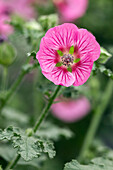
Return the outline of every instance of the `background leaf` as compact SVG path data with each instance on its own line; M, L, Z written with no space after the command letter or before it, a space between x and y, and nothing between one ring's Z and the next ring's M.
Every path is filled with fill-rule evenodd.
M52 140L57 141L62 137L67 138L65 139L69 139L74 136L73 132L69 129L67 128L63 128L56 125L51 122L46 122L41 126L40 131L39 130L36 134L43 137L44 138L46 138Z
M72 162L66 164L64 170L113 170L113 161L109 160L110 159L105 159L101 157L102 158L97 158L93 159L89 165L83 165L79 164L76 160L72 160Z
M111 55L107 50L102 47L101 48L101 53L99 59L97 61L102 64L104 64L112 57L112 53Z
M23 132L18 128L16 128L11 126L4 130L5 131L0 130L0 140L2 140L6 139L12 142L13 146L17 149L18 154L20 154L22 158L26 161L29 161L40 156L40 155L44 153L48 154L49 157L52 158L55 156L54 146L52 142L48 140L42 139L39 138L41 137L36 137L38 138L31 136L33 137L29 137Z

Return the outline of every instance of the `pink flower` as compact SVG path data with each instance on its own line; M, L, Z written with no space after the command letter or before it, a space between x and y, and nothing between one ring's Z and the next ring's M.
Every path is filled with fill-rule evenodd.
M29 0L11 0L7 1L7 3L11 9L12 11L12 13L14 13L22 17L23 18L28 19L33 18L35 14L33 8L31 6L31 1Z
M82 118L87 115L91 108L89 100L85 97L82 97L76 100L62 101L63 102L53 104L51 108L52 114L58 118L59 119L65 122L74 122L81 119Z
M10 21L10 18L8 16L4 15L0 15L0 35L6 35L7 36L13 32L13 28L8 24L5 22Z
M6 35L6 36L12 33L13 30L11 26L6 23L8 21L10 21L10 17L8 16L9 12L9 8L5 2L7 1L0 0L0 35Z
M100 52L100 47L95 38L92 34L85 29L78 29L74 24L66 23L65 24L58 26L55 27L48 30L44 37L42 38L39 51L37 54L37 58L40 64L42 71L42 72L46 78L53 82L54 84L59 85L67 86L67 87L72 85L77 86L81 85L85 83L89 77L93 66L93 62L99 58Z
M0 1L0 15L3 14L6 8L6 7L3 1L1 0Z
M5 0L0 0L0 15L7 14L7 13L9 10L9 9Z
M10 21L10 14L16 14L23 17L23 18L28 19L32 18L34 15L34 11L32 7L31 6L31 2L32 4L33 0L7 0L9 1L4 0L0 0L0 35L5 35L7 36L13 32L13 28L9 25L5 23L8 21Z
M86 11L88 4L88 0L53 0L53 1L59 12L61 16L61 19L64 21L72 21L79 18L79 17L83 16Z

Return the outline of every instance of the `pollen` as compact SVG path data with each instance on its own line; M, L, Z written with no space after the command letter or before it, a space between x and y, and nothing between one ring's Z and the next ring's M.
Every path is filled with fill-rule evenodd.
M62 64L68 67L72 65L74 60L74 56L73 56L70 54L65 54L61 57L62 63Z

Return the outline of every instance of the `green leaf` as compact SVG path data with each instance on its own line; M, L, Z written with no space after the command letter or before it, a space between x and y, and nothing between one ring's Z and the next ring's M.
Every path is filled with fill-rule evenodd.
M3 118L6 118L4 119L11 121L9 122L13 121L14 123L14 121L20 123L20 124L24 124L24 125L29 123L29 116L25 113L19 111L10 107L6 107L2 110L1 114Z
M45 153L48 154L49 157L52 158L56 155L55 154L53 143L51 141L43 139L40 139L40 137L33 137L35 136L29 137L23 132L18 128L16 128L11 126L4 130L5 131L0 130L0 140L2 140L6 139L12 142L13 146L13 147L17 149L17 153L21 155L21 156L25 161L29 161L40 156Z
M29 30L33 30L34 32L34 30L38 31L42 31L42 28L40 24L34 19L35 20L33 20L26 22L24 26L26 27L24 28L27 28Z
M0 166L0 170L3 170L1 164Z
M99 65L99 68L98 68L101 73L103 73L110 78L113 79L113 72L109 69L108 69L103 65Z
M68 67L67 70L68 71L72 73L72 68L70 67Z
M60 62L59 61L56 65L56 67L58 67L62 66L62 63Z
M11 140L14 136L18 136L19 134L19 129L11 126L10 126L3 131L0 129L0 140L5 140L3 139Z
M63 52L59 50L57 50L57 53L61 56L63 56Z
M107 50L102 47L101 48L101 53L99 59L97 61L102 64L105 64L112 56Z
M39 63L38 62L34 64L26 64L22 67L22 71L25 73L27 73L31 72L31 71L39 66Z
M9 162L13 159L16 154L16 150L15 150L9 145L5 144L1 144L0 147L0 157L1 157L8 162ZM41 168L42 164L43 163L47 160L47 156L45 155L40 156L37 160L37 158L35 158L31 161L27 162L22 159L21 158L18 162L18 165L21 165L28 166L26 165L31 166L37 168Z
M83 162L88 162L94 158L97 157L103 157L107 159L113 160L113 150L107 146L99 139L95 139L92 143L92 144L89 149L86 153L85 158L84 157Z
M67 139L71 138L72 136L73 138L73 134L74 135L72 131L64 127L64 128L58 126L50 122L46 122L41 126L40 131L39 131L35 134L38 135L46 139L55 140L53 141L58 141L61 137L65 137Z
M41 15L39 18L39 22L44 30L46 31L52 27L56 27L54 26L58 25L58 15L56 14L52 14L48 15Z
M72 162L66 164L64 170L113 170L113 161L111 160L100 157L101 158L96 158L91 161L89 165L83 165L79 164L76 160L72 160Z
M74 63L78 63L80 60L80 58L78 58L74 60Z
M18 15L11 15L11 21L8 23L11 25L16 29L14 30L17 30L21 32L23 31L23 25L25 22L25 20L21 17Z
M43 153L47 153L51 159L52 158L55 156L55 151L53 150L54 148L53 143L49 142L51 141L46 141L42 139L38 139L34 137L30 137L23 135L21 135L21 138L17 138L13 140L14 146L16 148L18 148L18 152L25 161L29 161L33 159L34 158L38 157Z
M39 157L39 156L42 151L38 143L37 144L37 140L32 137L24 136L19 137L21 138L16 138L13 142L15 148L18 148L18 154L20 154L23 159L27 161L29 161L33 159L34 158Z
M74 53L74 46L71 46L69 50L69 53L72 54Z
M48 153L48 156L51 158L55 158L53 157L57 154L56 153L54 150L54 146L52 142L48 141L44 141L43 143L44 149L43 151L46 153Z
M5 42L1 44L0 45L0 64L7 67L11 65L14 61L16 57L16 53L15 49L10 43L6 42Z

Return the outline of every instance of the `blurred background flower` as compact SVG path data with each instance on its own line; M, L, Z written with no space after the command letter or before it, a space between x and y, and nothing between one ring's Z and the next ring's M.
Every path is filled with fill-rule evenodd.
M80 97L80 98L73 100L74 99L69 99L61 98L60 100L60 98L55 101L59 101L59 102L52 105L51 110L53 115L59 119L65 122L74 122L81 119L88 114L91 108L91 106L89 100L85 97Z
M5 22L9 22L10 21L9 12L9 8L7 4L4 2L6 1L0 0L0 35L7 35L11 34L13 30L11 26L10 26Z
M10 9L11 9L12 13L20 16L23 18L27 19L31 19L31 18L35 17L34 7L33 9L31 5L31 3L34 1L28 0L18 0L20 1L16 0L8 0L7 3L8 4Z
M6 35L7 36L13 32L13 28L7 23L5 23L10 21L10 17L6 15L0 15L0 35Z
M24 19L29 20L27 19L31 19L35 17L35 11L33 7L32 8L32 3L35 1L31 0L18 0L20 1L16 0L0 0L0 34L2 35L6 35L6 36L10 35L13 31L12 25L11 27L7 22L10 22L11 21L11 17L16 15L23 18Z
M88 0L53 0L53 2L57 8L59 12L61 20L65 22L71 22L83 16L86 11L88 4Z
M9 9L8 5L7 5L5 0L0 0L0 14L3 14L1 15L5 14L4 15L7 14L8 14Z

